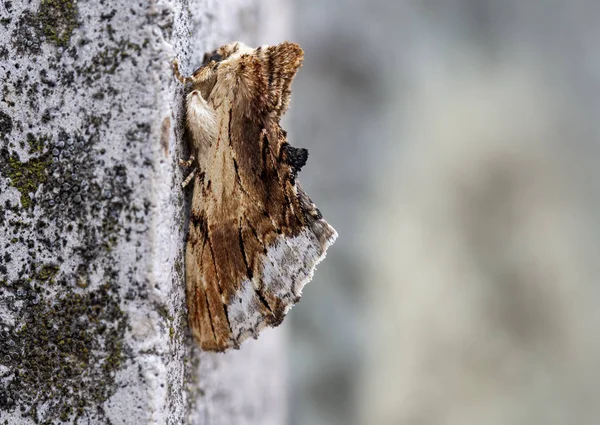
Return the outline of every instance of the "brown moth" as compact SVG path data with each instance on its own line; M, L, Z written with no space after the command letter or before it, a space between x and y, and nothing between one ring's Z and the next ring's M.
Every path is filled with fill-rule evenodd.
M204 350L219 351L236 348L250 336L256 337L264 327L280 325L288 311L300 298L303 287L312 277L315 267L325 256L327 248L336 240L337 233L322 217L319 211L297 182L296 175L307 161L308 152L289 145L279 120L289 104L291 83L303 59L303 51L296 43L284 42L275 46L264 46L253 49L241 43L225 45L205 55L203 65L189 77L183 77L174 61L174 72L180 82L192 84L186 99L186 123L192 146L191 161L181 161L182 165L190 166L195 159L198 165L184 182L184 186L193 179L194 187L186 254L186 280L189 321L194 336Z

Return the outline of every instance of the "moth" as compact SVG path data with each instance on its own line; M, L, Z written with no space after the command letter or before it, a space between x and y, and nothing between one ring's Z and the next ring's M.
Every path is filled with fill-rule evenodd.
M289 106L291 83L303 61L303 50L296 44L289 42L254 49L236 41L205 54L203 64L189 77L181 76L176 60L173 64L176 78L182 83L191 86L186 97L186 127L191 144L192 155L188 161L180 161L181 165L194 168L184 182L184 186L193 180L193 193L185 260L186 292L189 322L193 335L203 350L222 351L237 347L250 336L256 338L263 327L279 325L291 307L299 301L303 287L312 278L316 265L324 259L327 250L337 237L337 233L325 220L297 181L297 174L307 161L308 150L292 147L287 140L287 135L280 125L280 119Z

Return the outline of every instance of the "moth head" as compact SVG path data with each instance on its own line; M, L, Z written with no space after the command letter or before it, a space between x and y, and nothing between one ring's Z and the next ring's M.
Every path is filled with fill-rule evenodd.
M251 54L256 50L240 42L231 42L233 43L226 44L211 52L205 53L203 61L203 65L207 65L212 62L217 63L237 58L244 54Z
M194 72L191 78L194 82L193 89L199 91L205 99L208 99L217 80L217 76L219 67L236 60L243 54L252 52L253 49L239 42L234 42L220 47L217 49L204 54L202 65Z
M224 98L235 87L235 93L240 102L240 107L247 116L270 116L278 119L287 109L291 92L290 87L293 79L302 63L304 54L301 48L295 43L285 42L272 46L261 46L257 48L252 48L240 42L235 42L221 46L215 50L205 54L202 66L195 71L191 79L194 83L193 88L201 93L203 98L209 101L211 97Z

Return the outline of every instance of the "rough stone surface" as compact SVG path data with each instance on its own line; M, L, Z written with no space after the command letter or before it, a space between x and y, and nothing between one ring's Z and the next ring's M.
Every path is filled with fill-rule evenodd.
M178 188L183 175L176 163L188 150L181 144L183 91L172 78L170 60L177 55L185 72L192 70L204 52L234 38L249 38L248 43L262 41L267 35L259 30L262 13L254 1L155 1L151 2L44 0L27 2L4 2L0 7L0 227L0 424L59 423L100 424L171 424L282 423L284 414L282 333L269 333L235 353L209 356L194 348L187 328L182 262L189 197Z

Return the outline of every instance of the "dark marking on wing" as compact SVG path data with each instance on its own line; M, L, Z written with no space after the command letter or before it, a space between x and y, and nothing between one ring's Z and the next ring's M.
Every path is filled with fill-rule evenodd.
M257 297L263 306L271 313L272 317L275 317L272 310L267 301L260 290L255 290Z
M238 229L238 235L240 250L242 254L243 260L247 270L247 273L249 280L253 280L253 272L250 266L249 266L245 247L242 235L242 229L241 218L240 221Z
M217 344L217 340L213 322L212 315L210 311L210 305L207 292L204 292L207 310L208 315L213 338L216 346Z
M296 148L292 146L288 143L283 143L281 147L281 160L289 165L294 170L294 175L300 171L302 167L306 164L308 157L308 150L303 148Z

